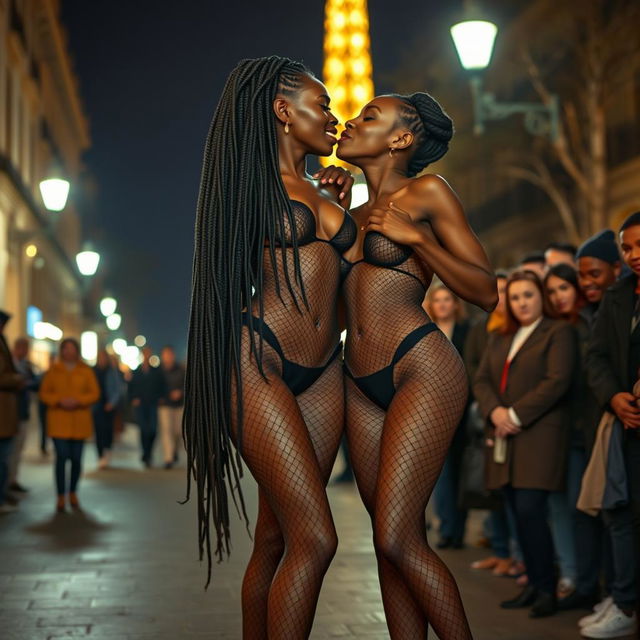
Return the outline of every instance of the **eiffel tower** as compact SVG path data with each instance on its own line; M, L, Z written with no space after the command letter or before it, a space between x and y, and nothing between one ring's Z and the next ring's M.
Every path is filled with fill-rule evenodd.
M374 97L374 92L370 51L369 22L367 0L326 0L325 7L323 80L331 97L331 107L333 112L339 119L343 127L345 121L357 115L364 104ZM333 164L344 165L333 155L321 160L324 165Z

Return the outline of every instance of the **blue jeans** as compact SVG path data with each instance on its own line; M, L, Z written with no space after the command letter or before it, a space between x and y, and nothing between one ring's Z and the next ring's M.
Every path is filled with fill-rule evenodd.
M638 543L640 536L640 439L634 431L625 435L625 462L627 474L629 491L629 505L613 510L604 510L603 515L606 526L611 536L612 552L614 572L611 594L617 606L621 608L635 609L638 602L638 587L637 583L639 550Z
M67 462L71 462L71 473L69 485L69 493L75 493L78 484L82 469L82 456L84 444L84 440L53 438L54 446L56 452L55 471L55 477L58 496L67 494L66 471Z
M492 510L488 516L488 522L489 536L493 553L496 557L505 559L510 557L519 562L523 562L522 553L520 549L516 528L515 517L511 507L507 502L505 497L503 508Z
M467 510L458 509L458 502L460 471L456 458L455 452L450 451L446 458L440 475L434 489L435 512L440 520L440 537L449 538L455 541L462 542L464 538L467 515Z
M142 452L142 460L146 463L150 463L152 454L153 447L157 432L158 410L156 404L142 404L135 408L135 417L140 430L140 436Z
M601 572L604 574L605 593L610 593L613 579L613 572L610 536L604 525L602 514L593 517L575 508L580 493L582 477L587 466L590 456L586 449L576 447L571 449L569 461L569 471L567 481L567 493L569 502L573 509L572 515L575 551L576 555L576 591L583 596L598 596L600 589Z
M8 461L11 455L13 440L13 435L12 437L0 438L0 506L4 503L8 479Z

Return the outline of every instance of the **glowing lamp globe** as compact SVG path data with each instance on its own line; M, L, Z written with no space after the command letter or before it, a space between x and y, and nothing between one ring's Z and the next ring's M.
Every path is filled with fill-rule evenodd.
M493 23L482 20L467 20L451 26L450 31L459 57L464 70L483 70L489 65L497 32L497 26Z
M100 305L100 311L105 318L115 313L117 306L117 302L114 298L110 297L106 297L101 300Z
M76 254L76 260L79 271L84 276L92 276L96 273L100 259L100 255L96 252L91 250L86 250Z
M120 314L114 313L106 318L106 324L109 329L114 331L120 328L121 323L122 319Z
M62 211L66 205L70 187L70 183L66 180L58 178L49 178L40 182L39 186L43 201L46 208L51 211Z

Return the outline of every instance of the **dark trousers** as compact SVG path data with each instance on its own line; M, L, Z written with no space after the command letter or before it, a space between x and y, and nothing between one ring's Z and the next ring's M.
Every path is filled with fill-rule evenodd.
M10 437L0 438L0 505L4 503L8 479L8 462L11 455L13 442L13 436Z
M507 485L504 489L505 496L515 515L517 533L528 575L530 584L541 591L551 594L555 593L554 548L550 528L548 522L547 503L549 491L538 489L520 489Z
M613 578L612 553L609 533L605 528L603 519L601 514L593 517L575 508L580 493L582 477L588 463L589 455L585 448L573 447L571 451L571 462L568 477L567 489L568 499L574 507L572 516L576 556L576 589L581 595L590 596L599 594L601 573L604 577L605 592L610 594Z
M41 452L45 453L47 449L47 412L48 408L46 404L40 402L38 405L38 412L40 431L40 446Z
M99 407L96 405L93 410L95 440L99 458L103 456L105 450L111 450L113 442L114 411L105 411L103 407Z
M625 460L629 492L629 504L624 507L603 512L604 520L611 537L614 574L611 590L611 594L617 606L626 609L634 609L638 603L638 593L637 578L640 574L638 563L640 556L639 544L640 540L640 439L635 431L626 434L625 447Z
M78 484L82 469L82 456L84 444L84 440L53 438L54 446L56 454L55 469L55 477L58 495L63 495L67 493L66 488L66 472L67 462L71 463L71 473L69 485L69 493L75 493Z
M142 461L149 464L151 461L153 447L157 431L158 410L156 404L142 404L135 408L135 417L140 430L140 435L142 451Z

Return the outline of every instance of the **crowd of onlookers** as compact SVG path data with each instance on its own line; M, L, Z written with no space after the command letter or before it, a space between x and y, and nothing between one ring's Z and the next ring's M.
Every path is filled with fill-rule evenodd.
M470 378L471 394L468 409L459 427L434 492L434 508L439 521L439 548L462 548L468 509L489 509L482 542L491 548L491 555L472 564L472 568L514 578L521 589L517 596L500 604L505 609L529 607L531 617L549 616L559 610L594 609L578 623L585 638L609 638L637 632L637 620L640 544L640 212L628 217L617 234L609 229L595 235L578 248L555 242L539 253L528 255L512 270L497 273L499 304L493 312L473 325L466 320L461 302L444 285L431 286L423 306L463 356Z
M514 269L496 274L500 302L491 314L471 324L459 299L441 283L430 286L423 308L462 354L469 374L471 391L467 410L456 432L433 496L441 549L463 547L468 509L488 510L483 529L491 555L472 564L472 568L514 578L521 589L517 596L500 604L505 609L530 607L530 617L544 617L563 609L594 609L579 621L583 637L608 638L637 632L640 540L640 212L629 216L617 234L609 229L596 234L579 247L553 242L543 252L527 255ZM9 314L0 313L0 513L10 512L27 489L19 482L19 468L32 406L38 406L42 428L41 449L45 454L48 438L54 442L57 509L80 508L77 493L85 441L94 436L100 468L108 468L114 440L125 419L139 426L142 464L150 468L156 433L160 431L165 468L172 468L182 448L181 426L185 370L170 346L162 349L158 366L153 366L152 350L145 346L141 365L131 372L123 368L116 355L101 351L93 368L81 361L79 344L72 338L62 340L57 358L45 375L37 375L29 361L29 339L19 338L10 350L3 333ZM30 400L37 393L38 405Z
M122 364L118 356L103 349L98 352L95 365L91 367L82 360L78 342L71 337L61 340L57 355L46 373L37 374L29 359L30 342L28 338L17 338L11 350L4 336L4 329L11 316L0 310L0 515L16 511L20 500L29 490L19 480L19 470L33 407L37 407L40 426L40 449L43 456L48 456L48 442L52 442L55 455L54 465L58 512L64 512L68 506L74 509L80 509L77 488L82 472L82 456L86 441L93 437L97 451L99 469L109 468L114 440L122 431L125 421L137 424L140 430L141 460L145 467L151 467L154 444L159 429L165 469L171 469L177 461L182 444L182 412L185 369L177 361L174 349L170 346L162 348L158 366L153 366L153 351L147 346L142 351L142 362L133 372Z

